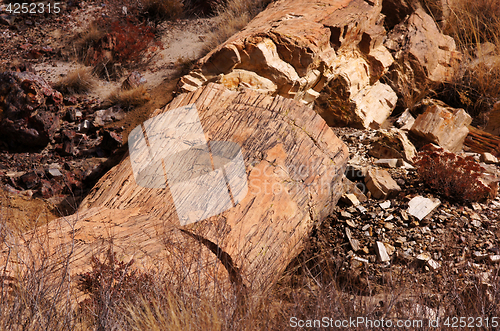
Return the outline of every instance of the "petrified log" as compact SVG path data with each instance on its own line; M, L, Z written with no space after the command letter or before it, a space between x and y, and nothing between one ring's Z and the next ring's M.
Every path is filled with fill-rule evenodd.
M469 133L464 143L465 146L469 147L470 151L478 153L482 153L487 152L497 157L500 157L500 137L496 136L472 126L469 126Z
M135 258L137 266L146 268L157 267L172 273L172 281L227 293L230 289L243 288L257 294L274 284L287 265L301 250L303 241L315 222L320 222L329 215L342 193L342 180L348 153L345 144L338 139L320 116L299 102L281 97L271 97L249 90L235 93L218 84L209 84L194 92L179 95L164 109L155 111L150 119L130 133L129 144L130 155L103 177L82 203L78 213L70 217L54 221L40 231L47 236L44 251L60 256L72 251L70 262L72 274L87 271L91 254L103 253L105 240L112 240L114 250L123 259ZM23 247L27 242L17 244L19 257L30 258ZM223 188L203 184L218 178ZM229 192L231 198L228 205L220 203ZM171 144L176 135L180 136L179 145ZM203 150L203 141L208 141L209 149ZM225 151L219 146L231 146Z
M457 56L453 39L440 33L433 19L420 8L416 10L404 1L330 0L311 1L299 0L285 0L273 3L242 30L201 59L194 70L180 80L179 87L180 91L191 91L208 82L218 82L233 90L249 88L273 95L279 95L301 101L315 108L330 125L347 125L365 128L379 128L395 108L399 96L405 102L412 98L418 100L425 88L433 82L445 81L451 77ZM415 77L423 83L412 82ZM389 39L386 27L391 29Z
M299 0L286 0L273 3L261 13L243 30L232 37L201 59L197 68L181 79L179 87L181 91L192 91L209 81L219 82L231 89L251 88L273 95L279 95L301 101L311 106L321 96L318 102L325 112L324 116L330 124L345 122L362 127L379 126L391 113L396 103L397 97L390 87L381 83L379 79L393 62L392 54L382 45L385 36L381 1L347 0L329 1L323 0L314 2ZM337 91L343 89L343 94Z

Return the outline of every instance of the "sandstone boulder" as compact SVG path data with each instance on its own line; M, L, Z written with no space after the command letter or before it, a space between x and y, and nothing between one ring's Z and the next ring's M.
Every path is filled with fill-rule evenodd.
M393 128L388 131L386 130L379 130L376 135L372 147L369 152L369 155L381 159L403 159L411 163L415 159L417 152L415 147L408 138L405 132L400 129Z
M434 143L452 152L458 152L463 148L463 144L469 132L468 126L471 124L472 118L462 109L457 109L449 107L443 107L439 105L433 105L426 108L425 112L417 117L411 129L411 133L419 137L422 144L430 143Z
M209 82L218 82L233 90L249 88L273 95L279 95L301 101L310 106L318 106L318 110L330 125L341 123L365 127L377 128L387 119L396 104L397 96L391 87L379 81L393 62L393 57L383 44L386 33L383 23L382 5L379 1L345 0L334 2L323 0L312 5L308 0L286 0L274 3L258 16L243 30L232 37L201 59L195 70L181 78L179 85L181 91L192 91Z
M73 250L70 260L72 274L88 270L90 257L106 249L105 243L110 240L120 259L128 260L133 257L138 267L163 269L172 274L172 281L187 287L191 286L202 287L200 291L224 292L227 299L232 300L231 289L245 289L256 295L274 284L287 265L302 249L302 241L310 232L314 223L320 222L330 214L342 193L342 180L348 153L347 148L335 135L322 118L311 109L296 101L280 97L271 97L251 91L233 92L220 85L210 84L194 92L179 95L164 109L154 111L149 120L129 134L129 156L104 176L86 198L75 215L54 221L40 231L47 234L46 251L56 255ZM20 241L19 258L29 258ZM190 115L180 121L181 110L186 110ZM218 185L202 186L209 180ZM225 198L229 204L220 205ZM213 212L206 215L208 208Z
M365 177L365 181L367 188L371 193L374 198L379 199L386 199L395 197L401 190L399 186L396 182L386 170L378 169L370 169L366 178Z
M384 44L391 52L395 60L388 73L386 80L397 93L401 101L410 104L424 96L428 89L437 83L448 82L453 78L455 68L460 58L460 54L456 49L456 44L452 37L442 34L431 16L426 13L422 8L418 8L414 13L388 33L388 37Z

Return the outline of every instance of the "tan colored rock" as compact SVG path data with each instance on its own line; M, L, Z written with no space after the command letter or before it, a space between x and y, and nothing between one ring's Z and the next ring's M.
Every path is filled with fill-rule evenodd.
M192 91L209 81L216 81L233 90L245 87L298 100L312 107L318 105L319 111L330 125L343 120L361 127L378 127L391 113L398 97L390 87L378 82L395 60L383 44L386 33L383 23L382 6L381 1L345 0L334 2L322 0L313 5L307 0L284 0L273 4L249 23L247 27L230 38L199 61L197 70L205 77L206 82L190 73L180 80L179 87L180 91ZM341 103L346 103L349 107L338 109ZM340 86L343 91L336 92Z
M388 81L401 98L419 99L434 83L448 82L453 78L454 70L460 58L460 54L456 49L456 44L452 37L442 34L431 16L426 13L422 8L419 8L403 22L397 25L388 35L385 45L393 54L395 62L388 75Z
M380 130L377 132L376 141L372 145L372 147L369 152L369 155L381 159L403 159L408 162L412 163L416 156L417 152L415 147L408 138L405 132L399 129L393 128L388 131L386 130Z
M480 161L485 163L488 164L496 164L498 163L498 159L490 153L482 153L480 157Z
M497 157L500 157L500 137L489 133L469 125L469 133L466 139L464 144L471 152L480 153L488 152Z
M172 274L172 281L184 286L201 286L200 292L224 293L228 300L235 299L231 291L240 288L257 295L274 284L291 260L302 250L303 242L315 223L328 217L342 194L342 179L349 151L319 115L299 102L281 97L272 97L249 90L234 92L212 83L192 93L178 95L166 108L156 110L146 122L131 133L129 140L130 155L103 177L82 203L78 213L70 217L59 219L40 229L40 233L48 233L48 241L40 243L35 252L42 252L41 247L54 257L73 251L70 260L70 275L88 270L90 257L107 249L105 243L112 241L119 258L127 261L133 257L138 268L156 267ZM202 209L183 210L184 203L199 206L206 202L215 204L221 200L212 186L200 191L196 186L220 175L220 185L216 192L232 193L229 205L217 214L183 225L184 216L197 217L207 211ZM190 163L189 152L201 150L205 138L209 141L210 152L192 165L202 172L196 175L187 170L193 167L175 165ZM174 125L164 116L178 113L181 108L194 113L193 121L182 121ZM178 128L189 128L180 135L193 148L177 150L183 144L168 145L176 136ZM218 141L239 147L226 156L218 152ZM15 246L19 253L18 258L29 259L29 253L25 249L26 242L19 240ZM237 177L239 169L243 169L243 176ZM239 154L242 163L234 163ZM207 161L207 168L200 167Z
M255 91L262 93L268 94L272 94L277 91L277 86L270 80L266 78L262 77L251 71L243 70L239 69L235 69L226 75L223 75L218 82L228 88L232 90L237 90L243 88L249 88Z
M473 119L462 109L457 109L449 107L443 107L438 105L434 105L426 108L425 112L417 117L411 129L411 133L423 139L423 144L432 142L452 152L459 152L463 147L463 143L469 132L468 126Z
M408 110L407 108L398 118L394 124L398 128L405 131L409 131L413 125L415 121L415 119Z
M396 94L388 85L377 82L375 84L366 88L358 93L352 100L354 108L354 114L351 114L351 121L361 123L362 128L367 128L378 129L390 115L395 108L398 98Z
M401 191L401 189L391 176L386 170L378 169L370 169L366 178L365 177L365 181L367 188L371 193L373 198L380 199L386 199L391 198Z
M377 241L375 247L378 259L381 262L386 262L390 261L390 257L387 251L386 247L383 242Z

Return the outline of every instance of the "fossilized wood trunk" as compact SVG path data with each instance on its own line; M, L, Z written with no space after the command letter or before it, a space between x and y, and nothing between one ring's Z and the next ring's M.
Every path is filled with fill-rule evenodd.
M500 137L491 134L482 130L476 128L472 126L469 126L469 133L464 143L472 152L481 153L488 152L495 156L500 156Z
M273 3L253 20L245 29L231 37L224 43L201 59L197 68L180 80L179 88L183 91L193 90L209 81L219 82L231 89L251 88L273 95L279 95L300 101L312 107L316 99L327 110L324 116L330 124L338 122L345 122L362 127L377 126L387 118L395 106L397 97L390 87L381 83L379 79L393 62L392 56L383 45L385 30L383 26L382 1L349 0L323 1L284 0ZM331 90L335 90L332 96Z
M365 128L378 128L389 116L398 102L403 104L413 98L417 100L424 87L434 82L446 81L452 75L457 56L453 39L440 33L433 19L422 9L416 9L405 1L357 0L322 0L313 2L302 0L284 0L274 2L243 29L200 60L196 68L180 80L179 87L180 91L191 91L208 82L218 82L231 89L251 88L272 95L279 95L300 101L316 109L330 125L347 125ZM419 82L414 82L413 77L418 77Z
M172 273L172 281L191 286L201 286L205 289L227 293L237 285L255 293L260 293L277 281L280 274L302 248L303 240L310 232L315 222L320 222L329 215L342 193L341 182L348 154L345 144L336 137L323 119L311 109L294 100L263 95L253 91L233 92L218 84L209 84L192 93L179 95L164 109L155 111L153 118L187 105L195 105L207 141L228 141L238 144L241 148L248 191L236 206L201 221L182 226L170 188L148 188L137 185L129 156L104 176L83 202L77 214L67 218L54 221L39 230L47 242L36 245L36 252L43 245L47 254L67 255L72 248L71 265L72 274L88 270L90 255L101 253L107 248L105 244L111 240L118 256L126 260L134 257L136 265L146 268L157 267ZM21 240L16 249L25 260L30 258Z

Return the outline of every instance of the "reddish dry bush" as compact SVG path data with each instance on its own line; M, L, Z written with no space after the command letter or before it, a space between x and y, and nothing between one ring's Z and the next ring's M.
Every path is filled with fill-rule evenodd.
M130 67L146 63L152 58L157 50L162 49L162 43L156 40L153 28L139 22L135 19L129 18L119 20L117 19L107 18L96 24L91 24L91 26L97 26L101 34L92 33L91 42L80 42L84 48L82 51L85 64L94 66L94 72L102 77L111 76L115 77L119 76L115 69L116 64ZM100 36L96 41L94 35Z
M433 148L431 144L427 144L418 155L419 158L415 165L420 179L427 185L434 190L443 195L454 200L461 201L481 201L489 198L494 188L487 185L484 180L483 175L485 169L480 166L478 162L471 157L462 157L453 153L448 152L441 148Z
M123 305L125 302L130 303L134 302L137 298L139 294L144 295L151 292L154 285L154 281L151 275L132 268L133 260L127 263L117 260L116 254L109 248L106 258L102 261L96 257L92 257L91 262L92 269L88 272L80 275L77 288L90 296L79 305L82 310L90 313L93 318L93 323L97 326L99 330L105 330L112 329L111 324L116 324L119 319L117 316L123 315Z

